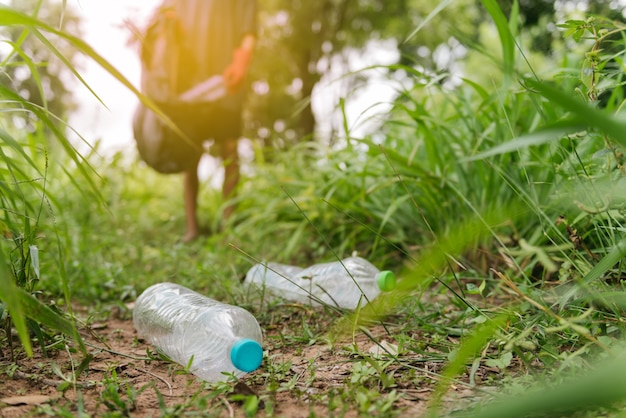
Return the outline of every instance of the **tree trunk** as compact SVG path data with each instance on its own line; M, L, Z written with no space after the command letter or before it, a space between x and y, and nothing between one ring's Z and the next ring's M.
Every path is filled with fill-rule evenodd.
M302 84L302 98L306 101L304 106L303 104L299 118L299 126L301 133L301 137L306 140L314 140L315 138L316 119L313 111L311 99L313 89L320 78L317 73L313 73L310 71L316 67L311 61L311 52L305 49L301 54L301 58L299 61L299 72L301 76Z

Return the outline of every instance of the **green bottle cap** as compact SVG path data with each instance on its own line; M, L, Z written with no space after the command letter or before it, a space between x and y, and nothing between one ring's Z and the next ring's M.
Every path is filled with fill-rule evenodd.
M231 349L230 357L233 364L239 370L246 372L251 372L257 369L261 364L263 356L263 350L260 344L254 340L245 338L236 342Z
M377 280L378 286L381 291L390 291L394 289L396 285L396 279L395 275L392 271L386 270L380 272L377 276Z

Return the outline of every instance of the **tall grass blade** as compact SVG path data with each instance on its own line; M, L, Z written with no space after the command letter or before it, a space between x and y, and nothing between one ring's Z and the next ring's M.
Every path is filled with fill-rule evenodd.
M568 378L564 383L554 386L544 384L533 390L505 397L501 397L492 403L461 416L467 418L518 418L534 416L571 416L567 413L576 413L576 417L589 415L580 415L583 411L598 407L609 407L613 403L626 400L626 359L623 355L600 365L593 371L585 375L578 371L575 375Z
M12 90L4 86L0 85L0 96L12 101L34 114L55 136L68 155L74 162L85 179L95 192L97 197L102 201L102 196L94 181L89 174L95 172L84 158L77 153L68 139L57 125L54 115L47 111L47 110L25 100ZM29 158L28 162L33 162ZM36 165L33 163L33 167Z
M5 5L0 5L0 26L25 26L32 29L38 28L42 30L58 36L68 41L80 51L95 61L108 71L112 75L132 91L138 94L138 90L116 69L103 58L91 47L86 42L63 31L56 29L37 19L22 13ZM75 70L70 63L69 68L79 80L94 96L100 100L97 95L86 82ZM66 61L57 50L53 47L52 52L63 60ZM41 34L35 35L40 39L44 38ZM49 47L50 43L45 41L46 45Z
M439 2L439 3L426 17L406 38L404 42L408 42L411 39L425 27L430 21L450 4L453 0L444 0Z
M480 160L498 155L509 153L559 140L565 136L584 130L586 126L578 119L569 119L552 124L534 132L523 135L496 146L488 150L467 158L461 160L465 162Z
M0 128L0 139L4 145L6 145L16 152L22 159L28 163L29 167L35 169L39 175L43 175L39 169L38 166L26 152L19 142L14 139L6 130ZM12 164L11 164L4 152L0 151L0 156L4 161L7 167L11 167L12 170L18 169L20 168Z
M624 146L626 146L626 121L617 117L613 116L609 113L590 106L578 97L564 92L560 89L547 83L528 79L525 82L530 88L538 92L552 103L556 104L567 110L576 116L578 122L587 126L595 128L607 134Z
M465 337L454 354L452 359L445 368L442 374L442 378L437 385L431 399L430 415L436 414L439 409L441 400L453 382L453 379L461 373L466 366L485 346L491 339L498 329L503 328L510 317L508 314L500 314L477 327L466 339Z
M562 308L568 303L570 299L578 293L581 289L586 289L591 283L600 279L608 270L612 268L621 260L626 256L626 239L622 239L612 248L610 252L603 257L582 279L580 284L571 289L559 299L558 304Z
M39 72L36 65L28 54L27 54L19 47L19 43L13 43L9 41L5 41L12 46L14 52L19 55L22 61L28 68L30 72L31 76L35 81L38 91L40 99L41 98L43 106L46 107L47 105L47 100L46 95L44 90ZM4 62L0 63L0 67L4 66L8 60L8 57ZM24 31L23 34L27 33L27 31ZM10 53L8 56L11 57Z
M495 25L499 35L502 49L503 61L503 73L505 85L509 85L512 80L515 64L515 42L509 24L506 17L502 11L496 0L481 0L483 5L493 19Z

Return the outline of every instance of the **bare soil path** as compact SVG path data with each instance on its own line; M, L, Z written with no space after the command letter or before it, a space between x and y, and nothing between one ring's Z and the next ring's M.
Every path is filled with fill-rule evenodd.
M367 335L361 331L343 345L355 350L337 349L343 344L329 344L320 340L306 342L286 341L284 336L289 327L301 326L302 322L292 318L267 329L267 355L260 369L246 376L237 383L229 382L216 389L185 373L179 365L160 360L146 360L152 348L139 339L128 315L112 315L106 322L91 324L91 332L84 332L84 338L92 357L74 383L71 376L80 366L81 354L64 347L63 339L59 341L59 349L48 350L49 357L44 357L40 348L33 358L22 357L16 362L11 362L9 350L4 350L0 359L0 416L7 418L31 416L91 416L161 417L166 416L245 416L250 407L249 395L256 394L260 402L256 416L278 416L283 417L338 416L353 417L374 414L376 408L388 408L377 416L392 416L399 414L415 417L424 413L443 362L416 358L403 363L411 367L391 363L383 370L391 382L386 388L366 370L359 372L355 369L360 353L375 353L381 347L373 341L394 344L382 326L372 327ZM477 393L468 383L470 379L466 376L445 397L452 410L476 399ZM388 394L389 404L376 404L376 395L358 404L344 394L358 386L362 387L364 392ZM471 376L474 383L480 383L486 376L497 374L498 370L482 367ZM411 378L398 378L410 372Z

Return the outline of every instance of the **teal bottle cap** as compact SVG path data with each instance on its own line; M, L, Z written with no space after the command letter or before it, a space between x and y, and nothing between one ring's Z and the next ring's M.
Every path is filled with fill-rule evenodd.
M245 338L236 342L231 349L230 357L233 364L239 370L246 372L251 372L257 369L261 364L263 356L263 350L260 344L254 340Z
M392 271L386 270L380 272L377 276L377 280L378 286L381 291L390 291L394 289L396 285L396 279L395 275Z

